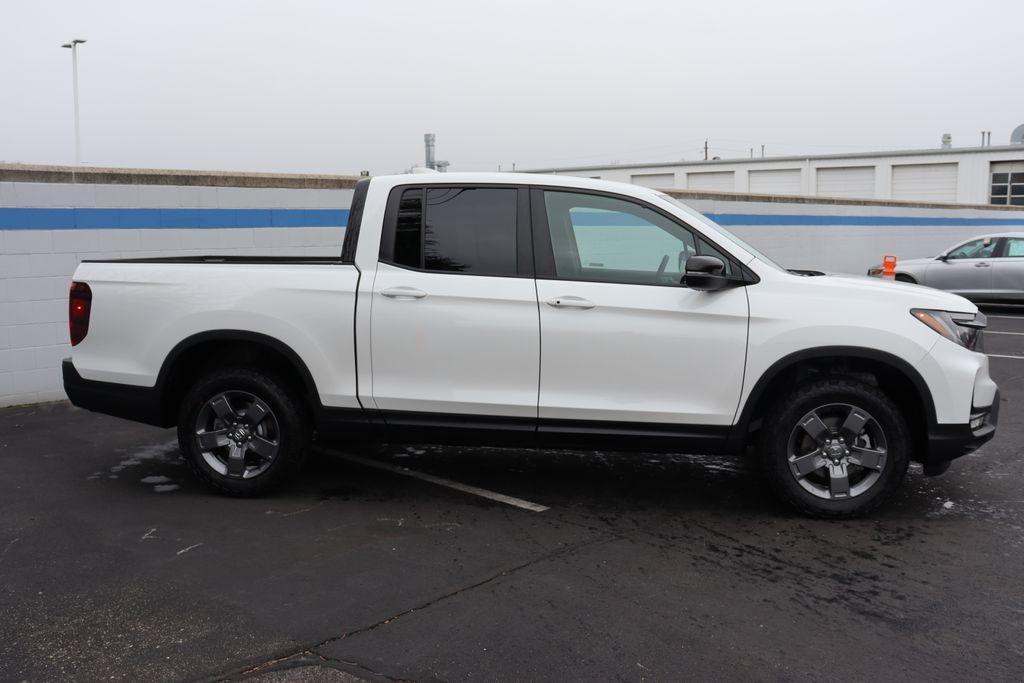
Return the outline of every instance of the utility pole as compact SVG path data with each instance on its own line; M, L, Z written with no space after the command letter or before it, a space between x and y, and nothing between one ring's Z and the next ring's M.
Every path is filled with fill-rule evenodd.
M763 143L761 146L761 157L764 158L765 156L765 146Z
M73 83L74 128L75 157L74 162L76 166L80 165L80 137L79 114L78 76L77 69L77 46L83 44L87 41L83 39L74 39L60 47L71 49L72 59Z
M708 141L706 138L704 146L704 160L707 161L708 159Z

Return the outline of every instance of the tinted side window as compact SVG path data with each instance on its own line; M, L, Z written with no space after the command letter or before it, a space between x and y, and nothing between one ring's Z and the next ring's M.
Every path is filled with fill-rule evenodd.
M400 200L396 225L396 230L394 244L394 259L395 263L415 268L422 268L422 223L423 219L422 208L423 189L410 189L404 191Z
M513 188L462 188L429 187L404 190L400 200L395 228L393 261L399 265L432 271L501 276L515 276L517 272L517 190Z
M428 187L426 191L424 238L424 268L429 270L487 275L513 276L517 274L516 225L517 190L513 188L434 188Z

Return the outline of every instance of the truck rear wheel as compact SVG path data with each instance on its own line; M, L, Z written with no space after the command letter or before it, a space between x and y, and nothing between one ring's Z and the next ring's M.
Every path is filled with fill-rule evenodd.
M800 386L778 403L778 407L766 418L761 447L762 463L770 485L780 498L802 513L819 518L850 518L863 515L878 507L896 490L904 478L910 459L911 442L906 421L894 403L877 387L857 379L835 378L814 381Z
M303 464L308 449L310 432L305 410L284 382L266 373L240 368L230 368L213 372L198 380L188 391L183 400L178 419L178 440L183 456L202 481L225 494L236 496L257 496L278 487Z

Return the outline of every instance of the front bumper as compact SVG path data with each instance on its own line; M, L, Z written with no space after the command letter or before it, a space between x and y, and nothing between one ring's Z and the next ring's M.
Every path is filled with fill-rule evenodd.
M969 424L933 424L928 431L927 455L923 460L924 473L929 476L940 475L949 468L951 461L976 450L994 437L998 422L1000 402L1000 394L997 388L991 406L972 407Z

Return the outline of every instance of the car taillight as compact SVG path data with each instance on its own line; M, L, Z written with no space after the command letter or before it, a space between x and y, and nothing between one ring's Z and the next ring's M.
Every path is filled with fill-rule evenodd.
M71 346L77 345L84 339L88 332L92 295L90 287L85 283L72 281L69 298L69 327Z

